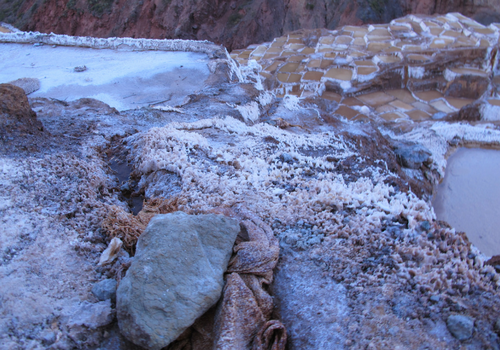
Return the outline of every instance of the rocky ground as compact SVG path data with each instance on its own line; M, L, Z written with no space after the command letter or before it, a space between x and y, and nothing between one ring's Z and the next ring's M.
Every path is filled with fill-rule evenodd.
M444 174L446 156L459 145L499 146L500 130L495 120L474 120L466 122L454 121L458 109L437 121L429 114L427 122L381 120L376 107L368 103L356 110L367 117L350 119L337 112L347 97L338 89L339 101L316 93L306 96L284 95L265 89L258 65L235 67L232 61L213 58L211 73L202 89L190 95L179 106L119 111L91 98L68 101L40 97L27 99L22 90L11 85L0 85L1 157L1 208L0 323L1 349L140 349L119 334L113 293L133 261L135 243L152 214L180 210L189 214L224 213L246 221L250 216L279 246L279 255L272 283L269 277L263 288L273 296L274 311L268 316L283 323L288 335L287 349L459 349L495 349L499 347L499 277L494 267L484 263L488 259L471 244L466 235L436 220L430 202L435 187ZM191 349L202 326L200 320L169 349ZM104 265L101 257L114 236L123 240L123 247L114 252L117 258ZM495 93L494 71L489 70L487 96L480 96L482 103L500 97ZM237 258L230 262L231 284L239 272ZM246 315L236 313L236 324L245 324Z

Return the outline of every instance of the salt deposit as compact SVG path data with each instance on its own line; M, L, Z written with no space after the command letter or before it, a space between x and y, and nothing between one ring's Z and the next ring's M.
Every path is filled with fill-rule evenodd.
M95 98L102 101L119 110L147 107L151 105L161 106L165 104L172 106L180 105L186 96L202 88L205 80L209 75L208 63L209 59L206 54L193 52L141 51L102 49L97 50L80 47L50 46L49 45L35 46L31 44L16 44L0 43L0 84L27 77L40 80L40 89L32 93L30 97L46 97L69 101L84 97ZM74 67L85 66L87 70L77 73Z

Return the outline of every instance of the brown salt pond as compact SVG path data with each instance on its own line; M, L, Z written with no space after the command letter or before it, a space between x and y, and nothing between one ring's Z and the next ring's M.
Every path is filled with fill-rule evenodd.
M438 187L433 203L437 219L446 221L458 231L464 231L472 243L485 255L492 256L500 254L500 151L496 150L473 148L474 149L461 148L449 158L445 176L443 181Z

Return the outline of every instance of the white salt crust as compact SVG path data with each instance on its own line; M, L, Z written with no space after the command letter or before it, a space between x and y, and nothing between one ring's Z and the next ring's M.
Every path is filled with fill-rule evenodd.
M326 156L316 157L302 155L299 150L331 147L329 154L338 158L343 158L354 154L354 149L340 137L324 133L312 135L295 135L266 124L248 126L230 117L203 120L193 123L172 123L162 128L154 128L146 133L130 137L134 147L134 155L138 170L146 176L155 171L164 170L174 173L182 179L182 207L187 210L202 211L219 206L243 202L264 219L278 218L283 222L292 223L300 219L310 223L325 232L334 231L343 214L335 214L323 211L325 206L334 206L338 208L359 208L359 231L368 232L384 218L402 215L408 219L412 228L419 221L432 219L433 214L428 204L411 193L395 193L392 187L382 182L388 174L381 174L379 168L368 169L372 175L368 178L361 178L354 182L347 183L335 169L335 165L326 160ZM232 147L225 143L214 144L199 133L204 129L214 129L232 139ZM271 137L279 142L278 150L268 150L261 140L266 137ZM294 163L283 162L280 157L284 152L294 159ZM305 176L303 172L314 168L317 175L313 177ZM286 191L284 185L296 187L293 192ZM207 158L197 156L198 152L202 152Z
M62 35L52 33L48 34L36 32L22 32L18 31L13 33L0 33L0 42L7 43L41 44L52 45L83 47L98 49L126 49L146 51L150 50L169 51L195 52L204 53L211 57L225 57L225 49L208 41L183 40L179 39L167 39L161 40L155 39L115 38L117 37L109 38L81 37L76 36Z

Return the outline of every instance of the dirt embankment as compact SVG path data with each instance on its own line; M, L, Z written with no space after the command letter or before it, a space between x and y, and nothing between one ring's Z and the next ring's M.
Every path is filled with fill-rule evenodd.
M500 13L495 5L496 0L449 1L439 0L361 0L357 1L343 0L240 0L210 1L194 0L189 2L181 0L21 0L14 3L8 0L0 0L0 21L8 22L24 30L99 37L142 37L159 39L170 38L209 40L232 49L245 47L251 44L268 41L285 33L299 29L324 28L334 29L338 26L349 24L356 25L368 23L383 23L410 13L431 14L456 11L473 18L484 24L500 21Z

